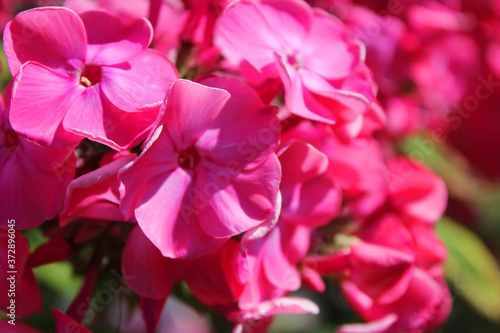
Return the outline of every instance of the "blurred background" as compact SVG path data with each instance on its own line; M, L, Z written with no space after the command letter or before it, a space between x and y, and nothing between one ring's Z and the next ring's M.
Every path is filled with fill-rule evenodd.
M500 36L500 1L492 0L389 0L351 1L319 0L307 2L337 16L349 26L354 36L366 44L366 62L374 71L374 78L379 86L379 99L388 116L388 130L377 134L380 141L396 146L400 153L416 158L429 166L445 181L449 192L448 205L445 216L437 225L437 232L448 248L449 256L446 266L447 281L453 297L453 311L439 333L500 333ZM111 269L99 281L93 298L88 300L90 309L83 323L95 332L140 332L143 328L139 312L132 309L136 300L117 272ZM324 295L301 290L297 293L315 301L321 308L320 315L278 315L271 329L272 333L315 332L333 332L340 324L360 321L342 298L334 280L330 280ZM68 261L34 268L42 294L45 312L31 317L25 322L45 332L54 330L50 307L67 308L80 290L86 272L76 271ZM209 332L215 328L218 332L229 332L232 327L212 309L195 300L183 284L178 284L161 317L159 332ZM3 25L19 11L38 5L62 4L62 1L4 1L0 8L0 21ZM40 228L23 231L32 250L45 241L43 231L51 226L52 221ZM11 79L3 54L0 80L4 88ZM115 267L119 268L119 253L115 259ZM125 326L125 318L131 318Z

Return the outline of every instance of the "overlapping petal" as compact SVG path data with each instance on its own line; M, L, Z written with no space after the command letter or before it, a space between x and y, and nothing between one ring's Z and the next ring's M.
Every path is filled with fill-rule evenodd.
M4 35L4 47L10 70L12 75L16 75L23 64L29 61L37 62L50 68L74 71L77 65L81 65L85 59L87 52L86 47L87 37L84 26L77 14L68 9L60 7L50 7L48 8L37 8L18 14L15 19L7 24Z

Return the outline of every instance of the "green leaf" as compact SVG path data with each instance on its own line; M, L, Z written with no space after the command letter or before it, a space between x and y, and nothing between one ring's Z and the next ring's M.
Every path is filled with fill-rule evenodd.
M30 253L39 246L44 243L48 240L44 235L43 237L43 231L39 228L31 228L33 229L28 229L23 231L23 234L26 238L27 239L30 246Z
M34 268L34 272L38 280L44 283L62 296L69 299L73 299L79 290L83 281L83 278L73 274L73 268L69 262L64 261Z
M437 224L437 232L448 248L449 252L449 257L446 264L445 269L448 280L454 285L459 295L464 297L467 301L483 315L495 321L500 321L500 268L496 260L478 236L468 229L448 218L444 218Z

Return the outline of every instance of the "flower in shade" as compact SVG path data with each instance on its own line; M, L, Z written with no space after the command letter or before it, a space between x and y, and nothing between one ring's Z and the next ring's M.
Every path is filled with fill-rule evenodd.
M56 216L64 201L65 192L75 173L76 161L73 147L42 147L18 135L11 127L8 118L10 90L9 86L5 92L7 108L4 109L0 99L0 181L1 185L0 190L0 227L7 227L7 220L16 219L16 229L27 229L35 227Z

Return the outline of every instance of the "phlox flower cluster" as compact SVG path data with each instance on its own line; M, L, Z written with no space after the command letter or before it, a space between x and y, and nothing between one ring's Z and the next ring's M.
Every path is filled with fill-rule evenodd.
M17 326L0 321L0 327L9 332L39 332L21 321L43 310L42 299L33 268L67 259L85 278L80 290L68 308L51 310L58 330L70 326L88 333L92 326L90 299L112 270L126 283L131 316L120 319L126 332L176 332L160 315L171 294L192 303L227 321L234 332L267 332L277 314L319 314L320 308L312 299L294 294L301 288L322 294L331 283L361 321L340 326L338 333L429 333L440 327L450 312L451 300L442 269L448 252L433 230L447 206L447 190L443 181L421 162L399 154L392 140L428 124L413 122L419 93L445 97L435 115L460 98L460 79L439 77L451 85L440 85L426 74L432 71L433 55L467 39L450 34L426 44L428 51L408 69L420 90L411 97L394 92L402 87L394 59L404 28L403 20L395 18L377 40L368 40L358 30L365 18L382 19L366 7L346 1L259 0L170 0L166 1L70 0L55 4L41 1L38 7L14 14L23 1L9 1L1 14L5 24L3 47L12 79L4 90L0 119L0 244L7 246L7 221L15 220L17 251ZM412 1L419 4L410 16L427 32L439 24L459 25L463 17L423 1ZM23 231L37 227L48 240L31 252ZM452 18L427 22L421 16L425 10ZM6 311L10 301L4 291L0 295L1 310ZM467 55L457 54L453 61L469 63ZM341 9L351 8L348 16L337 15ZM1 259L1 272L8 271L6 260ZM196 332L210 332L209 324ZM446 75L468 75L454 71Z

